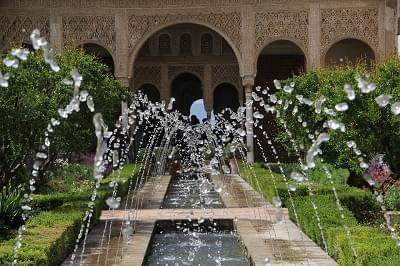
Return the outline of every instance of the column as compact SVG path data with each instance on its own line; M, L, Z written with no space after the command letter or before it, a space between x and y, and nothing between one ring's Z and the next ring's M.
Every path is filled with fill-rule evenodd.
M254 161L254 141L253 120L252 95L252 89L254 85L254 76L245 76L243 79L243 85L245 92L245 97L246 117L246 121L245 125L246 129L246 134L247 154L247 162L249 163L253 163Z
M62 52L63 40L62 42L63 36L62 16L58 14L53 10L51 10L50 17L50 43L51 47L55 52L60 53Z
M160 86L162 86L158 89L160 89L160 97L161 101L165 101L168 104L171 97L171 88L169 87L168 70L168 65L164 64L162 65L161 66L161 79Z
M307 68L309 70L315 70L321 68L321 40L320 42L321 36L321 29L320 6L320 2L314 2L310 4L309 21L309 30L308 28L309 35L308 56L307 61L308 59Z
M116 41L115 62L114 61L115 69L115 77L119 79L122 83L124 87L129 87L130 83L129 81L130 77L129 72L129 58L128 37L127 39L128 34L128 30L127 25L128 25L127 18L125 10L117 10L115 16L115 21Z
M212 82L211 65L205 65L204 68L204 73L203 88L203 92L204 106L207 114L207 118L210 119L211 118L211 114L213 107L213 93Z

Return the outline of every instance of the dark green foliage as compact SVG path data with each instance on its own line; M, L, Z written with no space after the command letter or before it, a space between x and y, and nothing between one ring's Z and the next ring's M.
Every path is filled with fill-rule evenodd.
M21 208L23 204L23 193L20 188L13 188L11 184L4 186L0 192L0 240L6 237L13 232L11 230L18 228L23 222L22 216L23 212Z
M92 166L83 165L83 164L74 163L72 164L67 164L63 166L52 168L48 177L48 181L40 187L40 193L65 192L77 192L85 190L92 187L93 179L93 175Z
M96 112L101 112L106 122L111 126L116 120L121 100L127 92L122 87L119 82L106 75L106 66L97 61L94 57L78 52L68 52L56 58L62 70L57 73L51 71L40 55L30 55L27 61L21 63L18 69L8 68L1 64L0 69L2 73L10 73L9 87L1 89L0 101L0 185L5 183L7 179L14 175L26 172L35 153L43 141L43 134L51 118L58 118L57 110L61 107L65 107L71 99L73 92L73 88L64 84L62 79L71 79L70 74L71 69L76 68L83 77L81 90L86 90L93 96ZM83 103L79 113L74 113L57 128L51 138L50 154L54 155L61 152L67 155L74 152L82 152L92 150L95 144L95 140L93 131L92 114Z
M362 94L358 88L355 79L356 74L365 75L366 71L360 68L356 69L348 67L331 70L321 70L317 72L310 72L286 81L287 85L294 81L296 85L294 92L290 94L279 92L279 98L292 100L294 102L298 102L294 95L299 94L312 100L316 100L323 95L328 99L323 106L334 109L335 104L342 102L348 102L350 106L349 111L338 113L337 119L346 125L346 132L332 131L329 143L322 145L323 155L326 161L338 167L350 169L354 173L361 173L358 160L350 148L346 147L346 142L354 139L363 153L371 157L378 153L384 154L394 172L399 173L400 162L399 158L400 152L398 148L400 144L400 118L391 114L390 108L380 108L375 101L375 97L384 94L391 94L394 100L400 100L400 59L396 57L388 60L376 67L369 80L377 84L377 89L369 94ZM311 145L304 128L300 127L296 116L292 116L292 108L284 110L282 104L277 107L296 141L307 147ZM310 132L321 131L323 122L329 117L325 113L317 114L312 107L301 105L298 112L303 117L303 121L307 121ZM345 84L351 84L358 95L354 101L349 101L343 88ZM285 144L288 150L293 149L288 137L282 129L280 139Z
M384 199L384 203L387 209L393 210L400 211L400 188L396 186L392 186L386 193Z

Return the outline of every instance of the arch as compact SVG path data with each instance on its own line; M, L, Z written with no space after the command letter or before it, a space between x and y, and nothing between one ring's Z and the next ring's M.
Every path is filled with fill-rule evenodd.
M215 113L220 113L223 109L228 108L229 108L236 112L239 106L240 106L239 99L239 94L236 87L230 83L224 82L216 86L213 92L214 103L213 104L213 109Z
M209 33L203 33L201 37L201 54L212 54L213 52L213 38L211 34Z
M255 85L263 87L270 85L272 89L273 80L276 79L282 80L301 73L306 70L306 56L302 48L292 41L282 39L271 42L261 50L257 58L257 61Z
M99 61L108 66L108 72L113 75L114 75L115 67L115 61L113 56L111 52L104 46L96 42L84 42L79 45L79 46L85 54L90 54L96 57Z
M158 54L161 55L167 55L171 54L171 39L168 33L163 33L159 35L158 40Z
M324 56L324 67L330 67L339 66L344 64L348 64L355 65L361 61L359 60L365 60L367 67L371 67L375 60L375 54L374 50L370 47L368 43L362 40L355 38L342 38L331 45L327 51Z
M191 106L193 102L199 99L203 99L202 85L201 81L195 74L185 72L178 75L174 78L171 84L171 95L175 98L174 109L180 111L184 115L189 115Z
M309 63L308 54L305 53L306 49L306 48L302 46L303 45L296 40L291 38L275 38L277 39L272 39L267 42L264 46L257 51L254 64L254 68L257 72L257 66L260 55L262 55L264 51L273 45L277 45L281 43L285 43L290 44L298 49L298 52L302 51L301 52L305 59L305 67L308 61Z
M133 77L134 65L135 61L141 48L146 41L152 36L158 32L164 29L175 25L184 24L190 24L203 26L209 28L217 33L229 44L233 51L239 67L239 71L240 75L244 72L243 69L243 62L239 48L235 46L234 42L227 36L227 34L222 31L209 23L203 21L181 20L171 22L160 25L148 31L139 39L134 48L130 51L129 68L129 72Z
M154 85L149 83L145 83L139 87L137 91L139 91L146 95L150 101L154 103L157 102L161 102L160 97L160 93L158 88Z
M182 55L186 56L187 55L192 55L193 53L192 40L192 36L188 33L184 33L180 36L179 41L179 54Z

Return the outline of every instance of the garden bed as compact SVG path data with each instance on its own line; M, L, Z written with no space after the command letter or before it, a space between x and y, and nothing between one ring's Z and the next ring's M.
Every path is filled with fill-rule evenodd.
M66 258L73 248L81 226L83 217L88 208L87 205L90 199L92 191L89 190L77 193L57 193L45 195L35 195L34 200L35 209L41 210L27 222L21 249L19 253L18 265L58 265ZM107 184L115 178L118 180L118 195L122 196L127 193L131 177L134 181L141 167L131 164L125 166L120 172L116 171L104 179L98 191L97 198L95 201L95 211L93 215L91 224L92 226L97 223L106 198L111 195L112 190ZM16 239L12 239L0 243L0 264L6 264L12 262L15 243Z

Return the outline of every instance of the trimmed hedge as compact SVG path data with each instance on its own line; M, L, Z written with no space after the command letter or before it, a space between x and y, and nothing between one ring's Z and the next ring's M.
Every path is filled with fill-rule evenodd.
M311 201L310 197L296 197L293 202L299 219L297 222L305 233L315 242L319 245L323 247L323 242L320 230L317 223L317 219ZM325 234L326 230L337 227L342 228L342 224L341 213L338 208L335 201L329 196L315 196L314 202L318 209L318 213L324 233ZM349 210L345 209L343 211L345 224L350 227L357 225L357 221ZM296 222L293 207L292 205L288 204L289 216L292 220Z
M47 211L42 211L28 221L26 225L26 230L24 234L23 244L19 253L19 265L59 265L69 255L73 248L84 216L87 209L87 205L92 191L88 191L80 193L60 193L45 195L36 195L34 201L34 206ZM116 171L109 176L103 179L102 183L98 191L97 198L95 202L95 211L92 218L92 226L97 223L104 205L105 198L111 195L112 191L107 185L115 177L118 181L118 195L122 196L126 194L129 186L129 180L132 175L136 178L140 167L131 164L125 166L120 172ZM0 243L0 265L9 263L13 258L13 252L16 240L14 239ZM52 210L48 209L55 208Z
M330 255L336 259L340 265L382 265L377 263L380 261L392 261L397 263L395 264L385 264L388 265L399 265L400 261L398 258L399 251L395 241L389 236L382 231L382 229L378 228L362 226L350 227L350 229L353 245L357 255L357 259L354 258L347 236L343 229L343 228L330 228L327 233L328 251Z
M336 259L340 265L400 265L400 261L399 250L394 240L381 229L369 226L361 226L360 223L371 223L381 216L381 210L372 193L353 187L346 185L335 185L337 193L343 207L344 222L350 230L354 247L358 256L356 260L353 256L346 233L343 228L341 214L336 204L336 200L333 194L331 185L313 184L312 187L314 194L313 201L318 208L318 212L326 241L329 255ZM296 191L292 192L293 202L299 219L298 224L303 231L314 241L319 245L323 246L321 234L308 191L307 185L297 185ZM257 178L255 178L253 172L246 169L244 165L241 165L241 171L242 177L248 181L254 188L263 194L265 198L271 201L276 194L272 181L272 177L269 171L260 164L253 164L253 169ZM292 204L289 201L287 187L281 175L274 173L276 186L278 194L282 201L284 206L288 208L290 218L296 222Z

